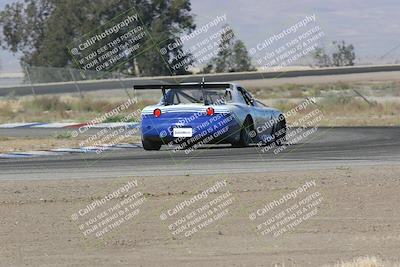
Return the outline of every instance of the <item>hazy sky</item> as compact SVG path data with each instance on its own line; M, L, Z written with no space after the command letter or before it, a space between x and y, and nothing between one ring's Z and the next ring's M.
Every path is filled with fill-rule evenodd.
M197 20L207 19L205 15L210 16L222 13L227 13L228 21L248 46L253 46L268 36L280 31L300 20L307 15L316 14L317 21L326 34L325 39L327 44L334 40L339 40L343 39L355 45L357 54L361 57L374 56L378 58L400 44L400 0L296 0L263 1L257 0L222 0L218 1L208 0L193 0L193 11L198 15ZM400 58L398 50L396 55Z
M196 14L196 22L198 27L218 15L227 14L227 21L235 31L238 37L244 41L248 47L252 47L274 33L280 32L308 15L316 14L317 23L323 29L325 36L322 42L328 46L332 40L344 40L355 45L357 56L364 62L375 60L386 55L382 61L390 62L400 58L400 48L394 49L400 45L400 4L399 0L290 0L192 0L193 13ZM1 67L0 72L10 72L19 70L17 57L5 51L0 51ZM14 1L8 0L0 0L0 9L6 4Z

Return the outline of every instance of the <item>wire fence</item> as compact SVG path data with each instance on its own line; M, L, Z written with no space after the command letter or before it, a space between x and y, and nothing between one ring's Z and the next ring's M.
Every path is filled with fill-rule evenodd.
M84 71L80 69L66 68L47 67L27 66L23 66L24 79L24 83L29 83L36 84L41 83L70 82L87 80L110 79L126 78L131 76L120 73L114 72L103 72L90 70Z

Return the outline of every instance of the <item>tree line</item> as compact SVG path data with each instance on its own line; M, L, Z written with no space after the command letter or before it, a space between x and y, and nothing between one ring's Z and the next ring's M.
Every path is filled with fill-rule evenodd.
M130 58L113 71L138 76L152 76L188 74L188 70L184 66L172 69L165 63L172 62L180 54L184 54L188 58L187 62L191 62L191 53L184 53L184 46L177 41L182 34L189 34L195 30L196 26L192 12L190 0L98 0L94 1L80 0L25 0L6 5L0 13L0 27L1 31L0 44L2 48L22 55L20 59L21 65L53 67L77 67L67 46L79 38L90 32L121 14L134 7L141 19L141 23L150 32L152 44L167 43L179 43L178 47L161 56L156 46ZM218 53L201 69L201 73L247 71L255 70L244 42L237 38L232 30L221 34ZM346 45L344 41L334 43L337 49L331 56L322 48L317 48L314 54L316 65L321 67L353 65L355 60L354 45Z
M176 42L180 35L191 33L196 27L191 9L190 0L99 0L95 1L79 0L26 0L6 5L4 10L0 12L0 25L2 32L0 43L1 47L14 53L18 52L22 54L20 61L22 65L56 67L74 67L73 59L67 47L70 43L129 9L133 7L138 11L142 24L150 32L153 44ZM132 57L116 70L121 72L139 76L150 76L187 74L188 72L184 67L172 69L165 63L173 60L178 54L183 52L183 46L181 45L161 57L157 49L148 49L144 52ZM234 45L230 43L219 61L213 60L211 64L217 64L214 71L222 71L231 70L242 71L252 69L249 57L245 58L247 51L242 41L237 41ZM225 54L231 53L234 49L236 59L226 58ZM237 59L243 57L242 62ZM231 64L232 60L236 61Z

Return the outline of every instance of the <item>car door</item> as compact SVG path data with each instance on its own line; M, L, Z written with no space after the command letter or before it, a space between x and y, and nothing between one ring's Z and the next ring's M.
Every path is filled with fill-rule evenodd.
M264 108L263 108L256 104L255 100L252 95L243 88L242 87L238 87L239 91L242 95L245 101L249 108L250 113L254 121L254 125L255 129L260 126L264 124L266 121Z
M265 134L269 135L272 134L273 128L273 124L274 126L273 120L275 115L273 111L267 106L260 101L256 100L254 102L259 108L263 110L264 116L264 120L263 124L258 130L259 133Z

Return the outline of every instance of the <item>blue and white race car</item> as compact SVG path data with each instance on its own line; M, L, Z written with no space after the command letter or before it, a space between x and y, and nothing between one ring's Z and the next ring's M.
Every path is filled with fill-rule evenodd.
M231 144L235 147L245 147L255 143L259 144L265 144L273 142L277 145L281 145L285 141L286 131L286 122L283 113L276 109L267 106L257 100L241 86L233 83L184 83L172 85L136 85L134 89L162 89L163 97L158 104L145 107L142 111L141 131L143 148L147 150L159 150L162 145L177 146L183 149L200 146L206 144Z

